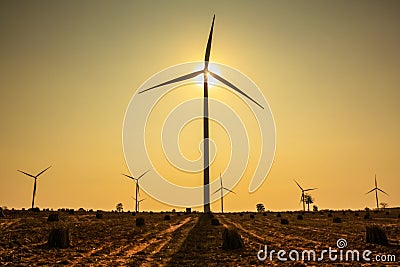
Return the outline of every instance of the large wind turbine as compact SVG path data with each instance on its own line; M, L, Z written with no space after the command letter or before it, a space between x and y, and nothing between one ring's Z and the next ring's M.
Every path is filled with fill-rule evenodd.
M300 200L303 204L303 211L305 211L305 192L317 189L318 188L315 188L303 189L296 180L294 180L295 182L301 190L302 191L301 200Z
M154 86L141 91L138 93L140 94L147 91L166 85L179 82L186 80L191 79L200 75L203 75L204 85L204 91L203 96L204 100L203 109L204 114L203 117L203 127L204 149L204 168L203 172L204 176L204 212L210 212L210 199L209 176L209 125L208 98L208 75L214 78L242 95L257 105L261 108L264 109L262 106L240 89L230 82L213 72L208 69L210 54L214 24L215 18L214 14L208 40L206 47L205 57L204 62L204 69L190 73L173 79Z
M34 185L32 201L32 208L31 206L32 210L34 208L34 204L36 192L37 182L37 178L51 167L50 165L49 167L45 169L39 173L35 176L26 172L20 170L16 170L24 174L33 178L34 178Z
M367 194L372 192L375 191L376 201L377 209L379 210L378 194L378 190L379 191L387 195L388 195L388 194L379 188L378 189L376 175L375 173L375 188L374 188L366 193Z
M213 194L218 193L216 192L221 191L221 213L224 213L223 204L223 191L224 189L235 194L236 194L236 193L229 189L224 187L223 186L221 174L220 175L220 185L221 185L219 189L214 192Z
M144 175L150 171L151 170L148 170L142 174L137 178L135 178L132 176L122 173L121 174L135 181L136 185L136 190L135 188L136 194L136 199L138 199L139 187L139 179L141 179ZM135 210L136 214L138 211L138 201L136 201Z
M135 202L137 205L137 212L139 212L139 210L140 202L144 201L146 198L139 200L136 199L138 198L130 197L135 200Z

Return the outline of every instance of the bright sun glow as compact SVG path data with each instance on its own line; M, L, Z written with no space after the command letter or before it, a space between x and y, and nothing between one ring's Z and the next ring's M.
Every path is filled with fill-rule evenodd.
M209 72L213 72L214 73L222 76L220 69L216 65L211 62L210 61L208 68L207 72L206 70L206 75L208 82L208 87L209 89L215 87L215 85L219 84L219 82L212 77ZM195 76L194 80L196 83L197 84L203 88L204 79L203 75L200 75L196 77ZM198 68L192 71L200 70L205 67L203 62L198 64Z

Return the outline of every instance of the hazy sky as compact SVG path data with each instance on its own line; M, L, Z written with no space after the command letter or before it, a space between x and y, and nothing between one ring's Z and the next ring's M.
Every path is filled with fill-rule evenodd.
M0 181L0 206L30 208L33 180L15 170L19 169L35 174L50 165L51 169L38 179L36 206L53 208L66 207L74 208L113 209L121 201L127 210L133 207L134 182L119 174L127 171L122 146L122 124L129 101L143 82L156 73L172 65L203 59L212 15L216 14L211 60L240 70L252 79L263 92L272 110L276 124L277 144L274 163L266 180L258 191L248 194L249 179L243 179L233 190L238 194L225 197L225 210L253 210L260 201L270 210L299 209L300 192L294 182L294 178L305 187L319 187L313 194L317 207L335 209L375 207L374 195L365 195L374 185L374 174L378 179L378 185L391 196L380 195L380 200L395 206L400 206L399 186L400 132L399 86L400 82L400 2L393 1L204 1L200 4L194 1L0 1L0 118L1 122ZM139 205L146 210L172 210L143 193L141 197L148 198ZM212 209L218 211L221 205L218 201L212 204ZM139 168L132 175L137 175L147 168Z

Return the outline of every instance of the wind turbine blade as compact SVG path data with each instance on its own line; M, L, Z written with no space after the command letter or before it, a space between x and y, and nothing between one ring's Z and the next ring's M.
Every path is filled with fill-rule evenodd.
M36 177L30 174L20 170L16 170L26 175L36 179Z
M140 94L153 89L166 85L182 81L190 79L195 77L205 72L202 70L198 71L196 71L192 73L184 75L174 79L168 81L154 86L144 90L140 91L139 94Z
M373 189L372 189L365 194L367 194L372 192L377 189L375 188Z
M296 180L294 180L295 182L302 191L303 191L303 189Z
M223 188L221 188L217 189L214 193L213 191L212 195L216 193L222 189Z
M138 180L144 176L144 175L150 171L150 169L148 170L142 174L137 178L135 179Z
M262 106L257 102L249 96L244 92L234 85L220 76L210 71L209 70L209 74L214 78L218 80L229 87L241 94L250 100L261 108L264 109L264 107Z
M208 67L209 60L210 56L211 45L212 41L213 30L215 18L215 14L213 17L212 24L210 31L208 40L206 48L205 59L205 69L209 68Z
M382 190L378 188L376 189L383 193L389 196L387 193Z
M127 175L123 173L120 173L123 175L129 178L134 180L135 178L131 176Z
M313 188L309 189L305 189L304 191L309 191L319 189L317 188Z
M235 192L227 188L224 187L222 188L232 193L237 194Z
M146 198L141 200L137 201L139 202L143 202L142 201L146 200Z
M377 184L376 173L375 176L375 188L377 188Z
M42 171L38 174L35 176L38 177L50 168L52 167L50 166L48 167Z

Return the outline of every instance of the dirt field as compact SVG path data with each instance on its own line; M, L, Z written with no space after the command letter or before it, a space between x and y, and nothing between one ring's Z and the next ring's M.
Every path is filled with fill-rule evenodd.
M302 220L297 220L298 212L284 213L279 218L276 213L257 214L251 213L213 214L223 225L212 227L210 215L195 213L188 214L169 213L171 220L164 220L165 213L141 213L134 216L129 213L113 213L103 212L103 219L96 219L96 212L75 212L71 214L59 212L60 222L47 222L49 212L5 211L5 218L0 218L0 266L172 266L343 266L400 266L400 226L399 211L392 210L388 216L385 212L371 213L372 219L368 220L364 219L365 212L358 212L358 216L353 212L333 212L332 217L328 217L329 212L317 213L305 213ZM360 259L363 251L370 250L372 262L363 261L359 262L342 260L331 261L326 253L322 261L296 261L288 259L289 250L297 250L300 254L304 250L315 250L318 259L322 250L330 248L338 250L336 241L341 238L347 240L347 246L342 249L344 256L347 250L360 250ZM230 251L222 250L222 233L225 226L236 226L245 244L245 249ZM51 229L62 226L70 228L71 247L63 249L48 248L47 241ZM374 245L365 243L366 225L376 224L383 227L389 240L389 246ZM275 250L274 255L261 262L257 257L258 251L266 246L269 252ZM395 262L383 263L375 260L376 255L387 257L391 255L396 257ZM277 250L285 250L288 261L284 262L278 259ZM135 226L136 217L144 217L145 226ZM332 223L333 217L341 217L342 223ZM288 219L289 225L281 224L281 218ZM255 214L253 219L250 214Z

